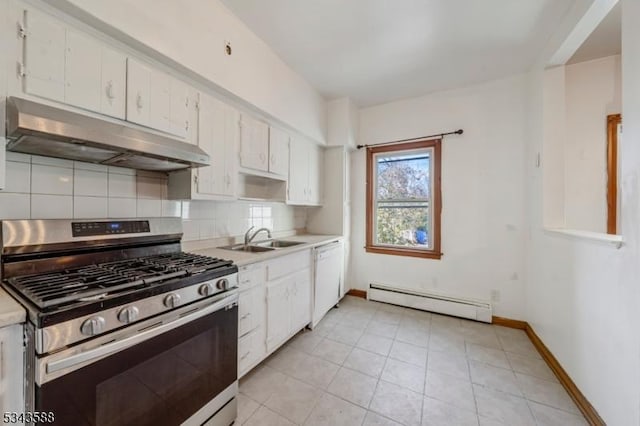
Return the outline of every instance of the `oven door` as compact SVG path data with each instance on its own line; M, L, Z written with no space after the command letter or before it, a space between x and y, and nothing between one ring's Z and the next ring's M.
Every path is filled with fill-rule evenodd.
M175 310L161 317L145 321L134 327L92 340L85 344L39 359L36 364L34 410L42 412L52 412L57 425L170 425L211 423L228 425L235 420L235 395L237 391L237 291L232 291L219 296Z

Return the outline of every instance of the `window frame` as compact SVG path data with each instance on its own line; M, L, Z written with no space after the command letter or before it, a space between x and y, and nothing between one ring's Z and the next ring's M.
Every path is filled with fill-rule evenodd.
M441 250L441 211L442 207L441 184L441 138L435 139L426 139L413 142L367 147L366 174L366 241L365 248L366 252L371 253L434 259L440 259L442 255ZM376 186L375 165L375 154L416 150L418 149L433 149L433 155L430 173L433 187L432 200L429 200L429 208L433 209L433 224L430 236L433 240L433 246L430 250L407 247L375 244L375 225L374 191Z

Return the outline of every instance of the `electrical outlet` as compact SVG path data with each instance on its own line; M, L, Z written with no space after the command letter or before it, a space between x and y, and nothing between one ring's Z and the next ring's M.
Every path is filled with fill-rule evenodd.
M500 291L496 289L492 289L490 294L491 300L491 302L496 303L500 302Z

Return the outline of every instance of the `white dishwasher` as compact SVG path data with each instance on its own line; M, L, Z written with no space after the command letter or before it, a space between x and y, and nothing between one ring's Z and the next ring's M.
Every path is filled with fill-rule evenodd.
M337 304L342 296L343 290L344 250L342 241L336 241L314 248L314 302L313 315L311 327L315 327L328 311Z

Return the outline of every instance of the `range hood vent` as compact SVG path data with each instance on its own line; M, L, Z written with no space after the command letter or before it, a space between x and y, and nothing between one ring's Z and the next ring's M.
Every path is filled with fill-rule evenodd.
M169 137L159 135L124 122L116 123L88 116L16 97L8 97L7 102L7 150L24 153L144 170L166 172L209 165L209 156L197 146Z

